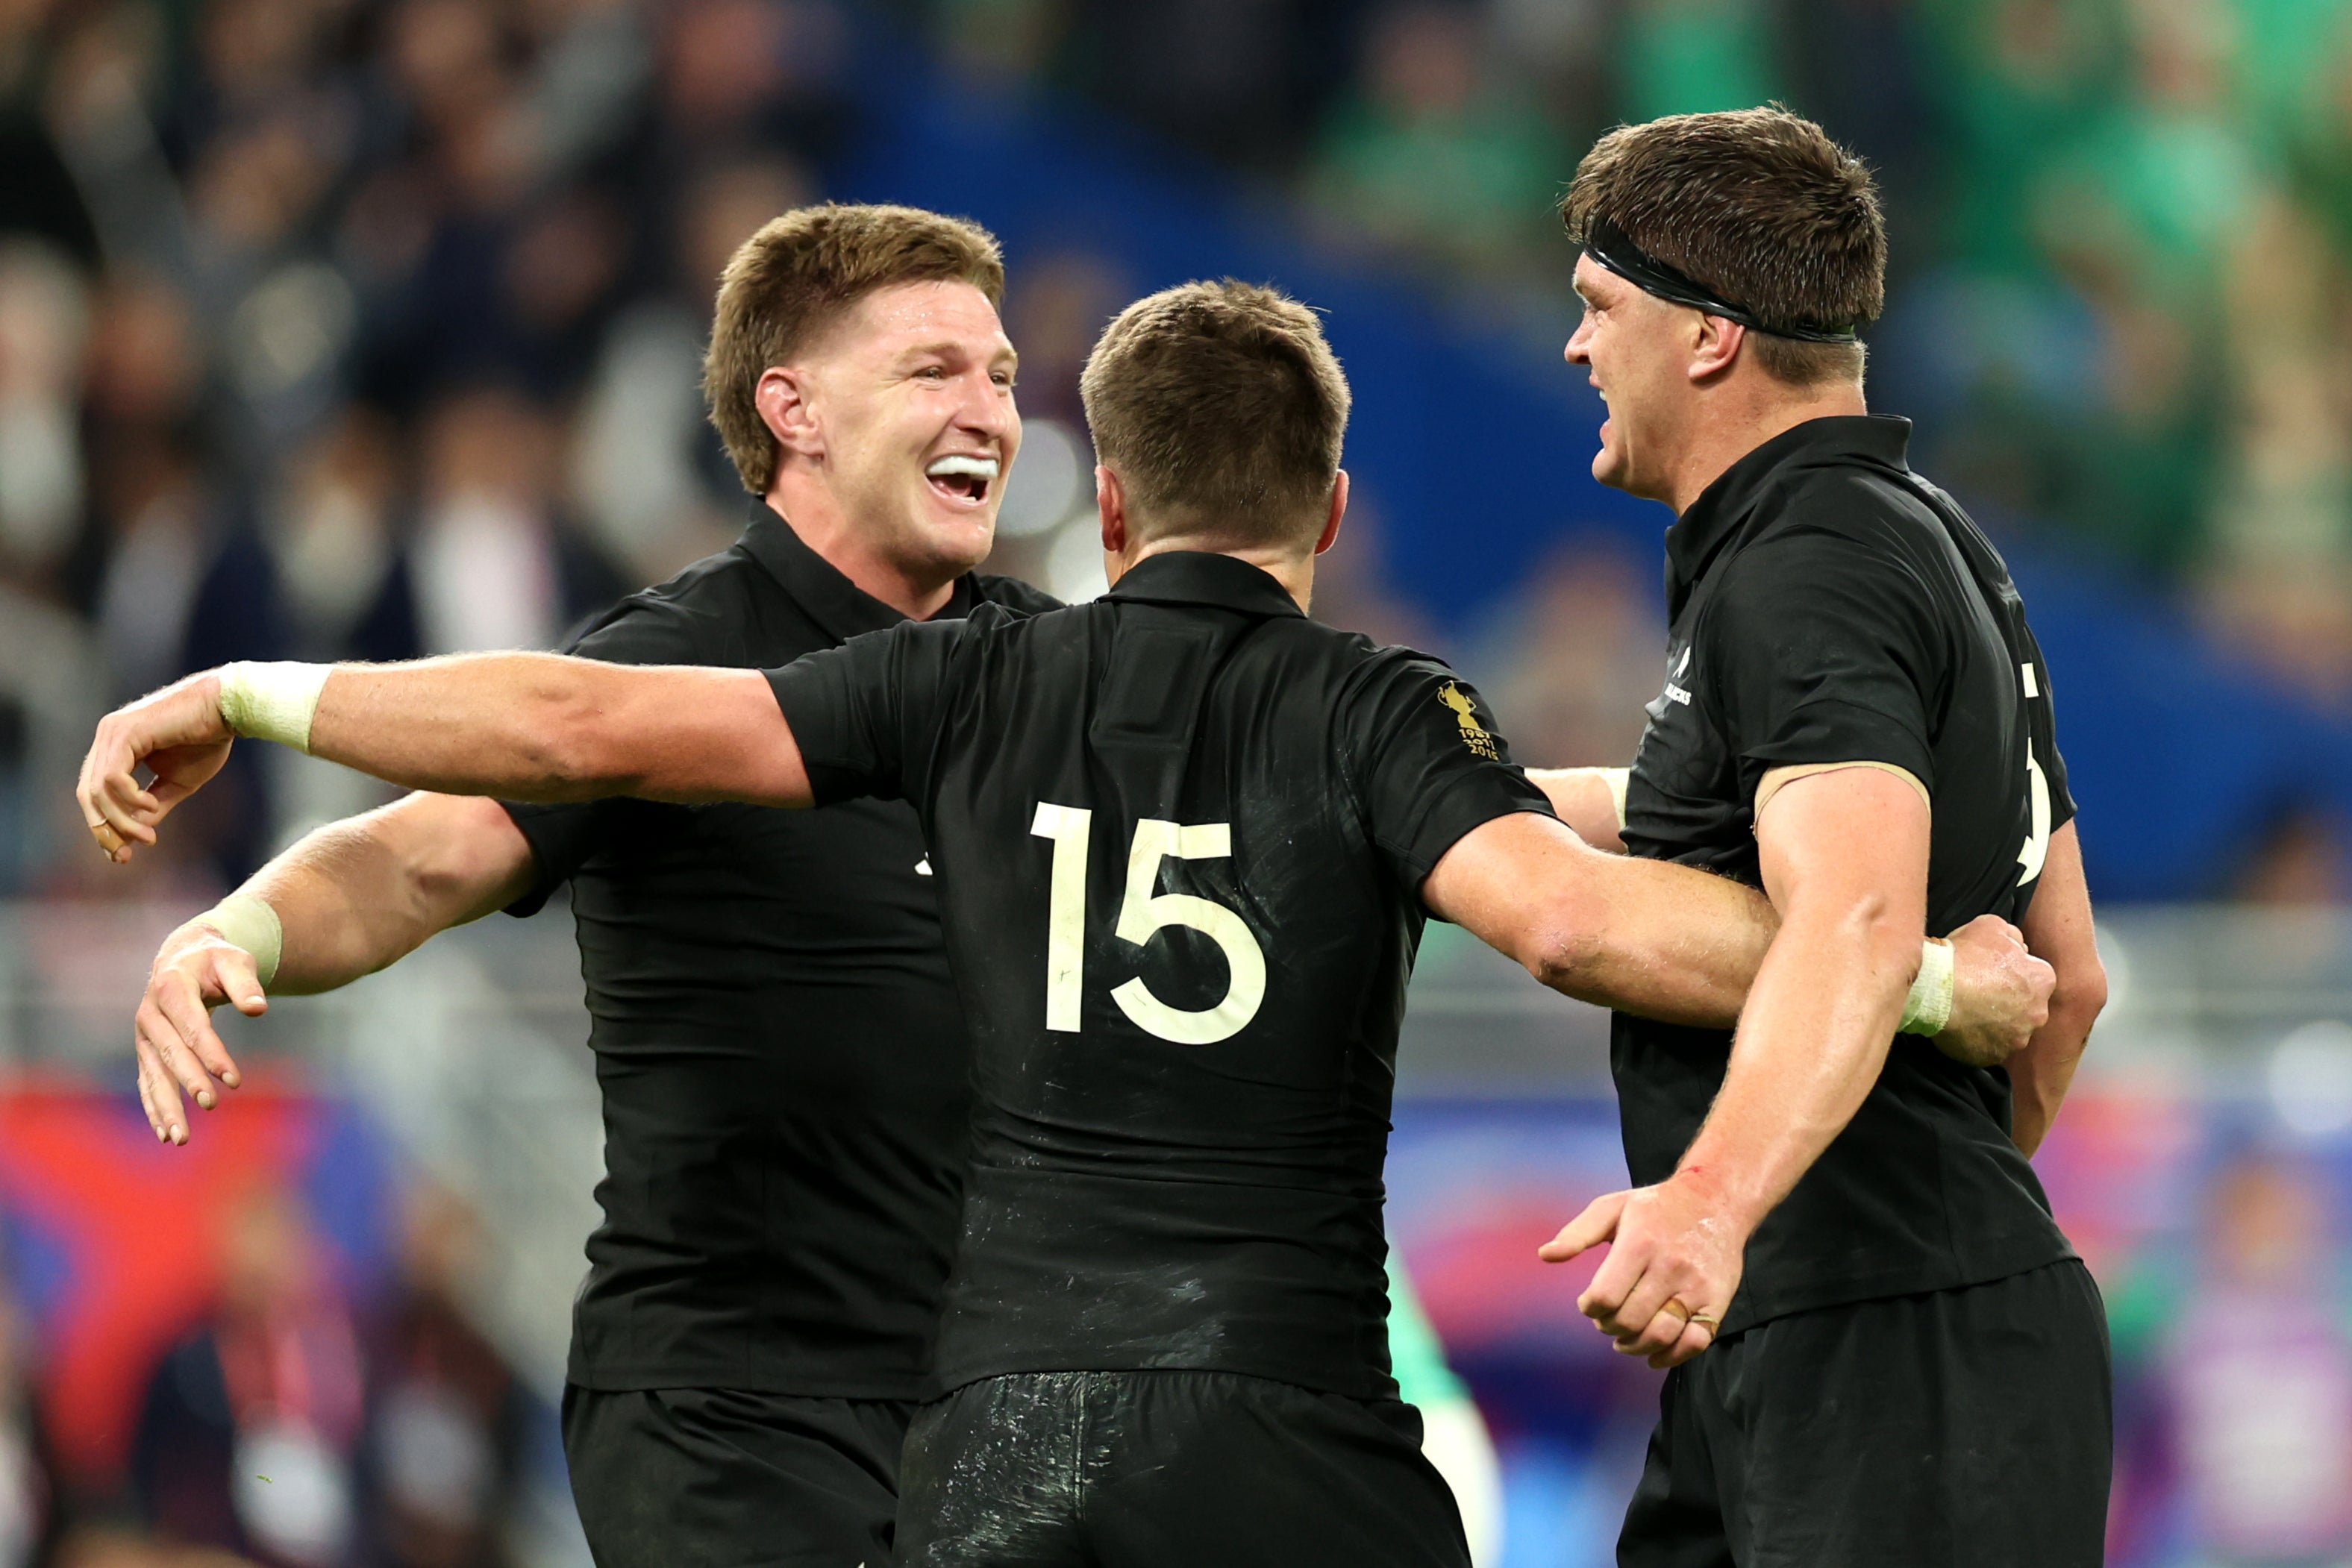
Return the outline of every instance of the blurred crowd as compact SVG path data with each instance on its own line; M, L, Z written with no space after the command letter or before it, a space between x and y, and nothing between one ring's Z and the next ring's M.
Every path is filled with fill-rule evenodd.
M1551 198L1592 136L1618 120L1784 99L1864 152L1882 173L1895 230L1893 310L1874 334L1873 400L1922 421L1916 460L1999 528L2040 527L2189 590L2213 626L2309 695L2352 707L2352 0L904 0L887 8L793 0L0 0L0 892L201 896L305 827L376 800L369 786L295 758L241 755L155 856L103 876L61 792L96 712L188 669L238 657L373 658L552 642L583 614L727 541L746 501L701 413L698 354L722 258L766 215L817 196L862 131L852 58L875 26L917 28L965 79L1084 100L1281 200L1322 236L1550 345L1574 311ZM1378 497L1367 497L1318 612L1459 657L1500 702L1522 755L1540 762L1624 759L1655 685L1655 561L1575 537L1515 595L1483 647L1447 646L1377 580ZM1068 595L1099 587L1076 371L1102 321L1145 282L1074 241L1013 267L1005 318L1021 350L1028 443L1008 488L997 566ZM2247 883L2294 899L2339 897L2352 876L2341 824L2322 821Z
M1894 228L1892 311L1872 336L1874 403L1923 421L1916 461L1982 510L2050 520L2159 579L2187 579L2212 625L2293 683L2336 705L2352 704L2352 13L2346 0L929 0L933 22L967 60L1014 81L1051 83L1307 200L1329 238L1411 264L1465 304L1558 332L1570 268L1549 203L1594 135L1618 121L1784 100L1862 152L1880 172Z
M0 1568L504 1568L517 1561L530 1447L545 1416L505 1358L473 1327L463 1296L480 1237L470 1214L438 1187L414 1188L397 1260L388 1283L362 1294L293 1189L260 1181L238 1193L220 1223L216 1284L195 1314L132 1382L136 1408L117 1415L60 1402L38 1324L10 1291L0 1318Z

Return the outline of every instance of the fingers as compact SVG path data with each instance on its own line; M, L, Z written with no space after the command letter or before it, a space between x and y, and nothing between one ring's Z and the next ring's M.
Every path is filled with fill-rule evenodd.
M1612 1239L1630 1193L1621 1191L1598 1197L1538 1250L1538 1257L1546 1262L1558 1263L1570 1260L1594 1247Z
M1703 1315L1694 1317L1685 1323L1671 1344L1649 1357L1649 1364L1655 1369L1665 1370L1682 1364L1706 1351L1714 1342L1716 1332L1714 1324L1705 1320Z
M268 1010L267 994L257 976L257 967L252 953L225 942L215 954L210 977L217 997L227 1001L247 1017L259 1017ZM234 1088L235 1079L227 1080Z
M134 1027L152 1049L168 1079L203 1108L209 1110L218 1103L218 1087L181 1036L179 1026L169 1018L152 995L141 1006L134 1017Z
M96 747L86 761L78 791L85 822L110 859L120 862L129 859L131 843L153 844L157 836L150 822L156 810L155 799L139 787L127 769L115 772L100 762L100 751ZM114 842L109 846L109 832Z
M184 1145L187 1136L184 1109L177 1092L142 1027L134 1023L134 1050L137 1064L137 1080L142 1105L159 1139Z
M167 1043L163 1056L204 1109L215 1108L208 1077L201 1089L190 1083L188 1071L181 1070L180 1061L192 1057L189 1067L196 1071L215 1073L232 1088L237 1082L234 1061L210 1022L209 1004L227 994L219 985L216 964L208 977L214 989L211 995L200 993L195 984L183 975L167 969L151 983L149 999L159 1009L183 1050L176 1051Z

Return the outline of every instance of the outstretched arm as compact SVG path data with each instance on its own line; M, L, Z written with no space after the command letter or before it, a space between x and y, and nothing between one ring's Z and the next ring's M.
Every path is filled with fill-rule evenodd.
M2107 1000L2107 980L2096 946L2090 903L2074 821L2070 821L2052 834L2042 875L2022 923L2029 946L2055 969L2056 982L2046 1024L2034 1034L2029 1045L2007 1062L2013 1088L2012 1137L2029 1158L2037 1151L2057 1115L2095 1020Z
M1685 867L1599 852L1558 821L1523 811L1489 821L1461 839L1433 868L1422 891L1428 907L1521 963L1540 981L1570 996L1671 1022L1727 1029L1738 1021L1780 919L1765 896L1729 880ZM1905 999L1904 1028L1933 1037L1939 1050L1973 1065L1996 1065L2023 1048L2043 1020L2053 982L2050 969L2029 954L2020 932L1997 917L1983 915L1940 943L1915 947L1915 959L1937 946L1950 967L1948 993L1924 980Z
M1426 906L1520 963L1540 982L1573 997L1673 1022L1719 1028L1734 1023L1780 922L1764 895L1729 880L1687 867L1612 854L1594 849L1561 821L1529 811L1492 820L1461 838L1439 861L1422 886Z
M765 677L757 671L620 665L558 655L520 653L467 655L387 665L242 665L193 675L102 719L79 786L86 821L114 858L128 859L131 843L153 843L155 822L216 772L236 734L276 739L409 788L530 800L570 800L624 794L688 802L729 800L789 807L812 803L805 768ZM156 774L152 789L139 786L133 769L143 763Z
M373 812L317 829L261 869L226 901L178 927L162 945L135 1019L134 1042L142 1102L159 1136L184 1145L189 1134L181 1092L209 1111L242 1079L236 1063L209 1021L211 1009L226 1002L251 1017L267 1010L265 993L308 994L332 989L390 965L440 931L478 918L520 897L531 882L532 852L511 819L496 801L418 793Z

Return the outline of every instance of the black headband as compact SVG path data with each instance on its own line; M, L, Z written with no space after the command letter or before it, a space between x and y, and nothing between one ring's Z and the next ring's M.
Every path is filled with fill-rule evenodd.
M1813 342L1852 342L1858 340L1854 327L1823 328L1796 323L1769 322L1753 311L1726 300L1675 268L1644 253L1611 220L1595 214L1586 222L1583 254L1599 265L1656 298L1732 320L1751 329L1775 336Z

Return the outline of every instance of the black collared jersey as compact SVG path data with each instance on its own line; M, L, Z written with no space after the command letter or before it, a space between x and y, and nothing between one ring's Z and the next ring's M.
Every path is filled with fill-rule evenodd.
M1460 837L1496 817L1549 807L1515 766L1477 695L1437 661L1312 622L1270 575L1226 556L1178 551L1144 559L1102 601L1030 618L986 606L961 623L899 626L771 674L821 804L880 795L913 804L938 873L949 951L974 1040L975 1106L963 1227L939 1344L940 1386L1019 1371L1197 1368L1251 1374L1364 1397L1389 1391L1381 1174L1405 987L1423 923L1420 883Z
M914 812L897 801L866 800L824 816L743 805L680 806L619 798L591 803L508 806L535 853L535 884L514 911L534 911L562 882L571 883L605 1128L603 1222L587 1243L591 1269L575 1304L569 1380L591 1388L716 1387L803 1395L909 1400L927 1392L931 1343L960 1213L970 1048L941 941L938 899ZM812 550L780 516L756 501L741 540L663 585L626 598L572 640L567 651L617 663L767 667L903 620ZM973 575L958 581L944 617L992 600L1045 609L1055 601L1011 580Z
M1668 531L1668 677L1650 713L1629 786L1624 841L1631 853L1699 866L1760 886L1753 808L1760 779L1778 767L1861 761L1901 768L1930 792L1927 926L1939 935L1986 913L2022 917L2053 832L2074 814L2054 734L2050 680L2004 563L1958 506L1906 467L1907 421L1855 416L1809 421L1767 443L1729 468ZM2008 1136L2011 1093L2006 1071L1963 1067L1916 1036L1897 1036L1880 1078L1853 1120L1749 1240L1745 1277L1724 1331L1807 1308L1986 1281L2071 1255L2032 1169ZM1722 1085L1730 1033L1673 1026L1617 1014L1612 1050L1629 1166L1637 1184L1671 1174Z

